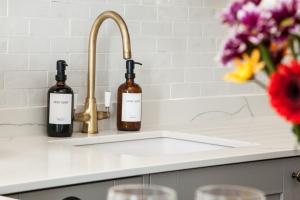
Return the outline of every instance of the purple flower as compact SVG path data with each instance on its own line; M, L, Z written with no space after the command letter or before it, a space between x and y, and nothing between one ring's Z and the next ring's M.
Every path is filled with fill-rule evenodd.
M233 2L232 2L226 12L223 13L222 16L223 23L225 23L231 26L235 25L239 23L237 15L239 11L243 8L243 6L249 3L256 5L259 5L261 1L262 0L237 0Z
M242 9L244 2L240 1L236 1L232 3L228 9L228 11L223 13L222 17L223 19L223 23L224 23L228 24L232 26L236 24L237 22L238 24L238 20L237 15L238 11Z
M224 49L221 56L222 63L225 65L226 64L232 60L236 58L237 58L241 57L243 53L245 53L247 46L244 40L246 38L245 35L241 34L238 34L228 39L224 45Z
M274 8L270 10L272 17L276 26L275 25L276 30L275 34L275 38L278 39L282 40L287 38L290 32L294 30L296 26L298 26L300 22L300 16L298 10L299 4L299 0L281 0L279 6Z
M268 38L271 32L272 28L272 22L270 19L270 15L267 14L269 13L262 13L260 9L258 7L251 3L244 6L238 13L238 19L240 24L239 26L239 30L240 32L244 32L244 34L248 35L248 41L253 42L251 43L257 44L261 42L265 39Z

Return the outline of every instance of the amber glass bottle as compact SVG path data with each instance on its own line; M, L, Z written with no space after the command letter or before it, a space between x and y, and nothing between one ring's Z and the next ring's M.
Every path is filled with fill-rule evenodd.
M117 126L118 130L123 131L139 131L141 127L142 101L142 90L140 86L134 82L135 76L134 70L135 64L143 65L140 63L138 63L132 60L126 60L126 67L127 71L125 75L126 81L124 84L120 85L118 89L117 106Z
M74 97L73 90L68 86L67 86L65 82L67 78L65 74L65 70L67 65L65 61L59 60L57 63L57 73L56 78L57 84L52 87L48 90L48 107L47 112L48 110L47 121L47 133L49 137L68 137L72 136L73 130L73 107Z

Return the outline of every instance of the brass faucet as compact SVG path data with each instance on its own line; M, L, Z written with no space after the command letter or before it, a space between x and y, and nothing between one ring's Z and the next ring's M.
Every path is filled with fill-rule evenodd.
M127 59L131 59L131 45L130 38L127 26L121 16L117 13L113 11L105 11L97 17L93 25L90 33L88 55L88 77L87 92L87 96L85 102L84 111L81 113L76 113L74 116L75 121L83 122L83 126L82 131L84 133L94 134L98 133L98 120L106 119L110 117L110 113L108 107L106 111L97 111L97 105L95 95L95 78L96 68L95 70L96 62L96 47L97 37L99 29L103 22L107 19L111 19L116 22L120 30L122 38L123 48L123 58L127 60Z

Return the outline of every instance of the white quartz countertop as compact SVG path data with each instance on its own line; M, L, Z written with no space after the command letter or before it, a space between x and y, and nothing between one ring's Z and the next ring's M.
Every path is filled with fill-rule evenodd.
M67 185L83 183L146 174L193 168L262 160L296 156L300 155L300 151L295 150L295 139L290 129L290 126L277 117L262 117L260 118L254 118L222 121L218 122L210 122L173 126L160 127L160 130L173 130L222 138L239 140L249 142L257 143L260 145L249 147L233 148L175 155L151 156L143 157L114 153L103 153L92 149L84 150L66 145L48 142L53 138L46 137L42 130L39 134L35 129L35 134L26 134L21 132L28 132L39 127L20 127L15 131L8 130L10 127L0 128L0 194L8 194ZM106 131L100 133L105 135L110 134L121 134L115 131ZM82 134L75 134L74 137L90 137Z

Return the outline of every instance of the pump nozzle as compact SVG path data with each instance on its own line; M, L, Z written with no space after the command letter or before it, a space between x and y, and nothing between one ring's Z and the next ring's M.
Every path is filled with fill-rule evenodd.
M134 67L135 69L135 64L140 65L142 65L142 63L136 62L133 60L127 60L126 63L126 67L127 71L125 75L125 78L128 79L133 79L135 78Z
M56 81L64 81L68 78L67 77L65 74L66 66L68 66L66 62L67 61L62 60L58 60L57 63L57 67L56 65L57 70Z

